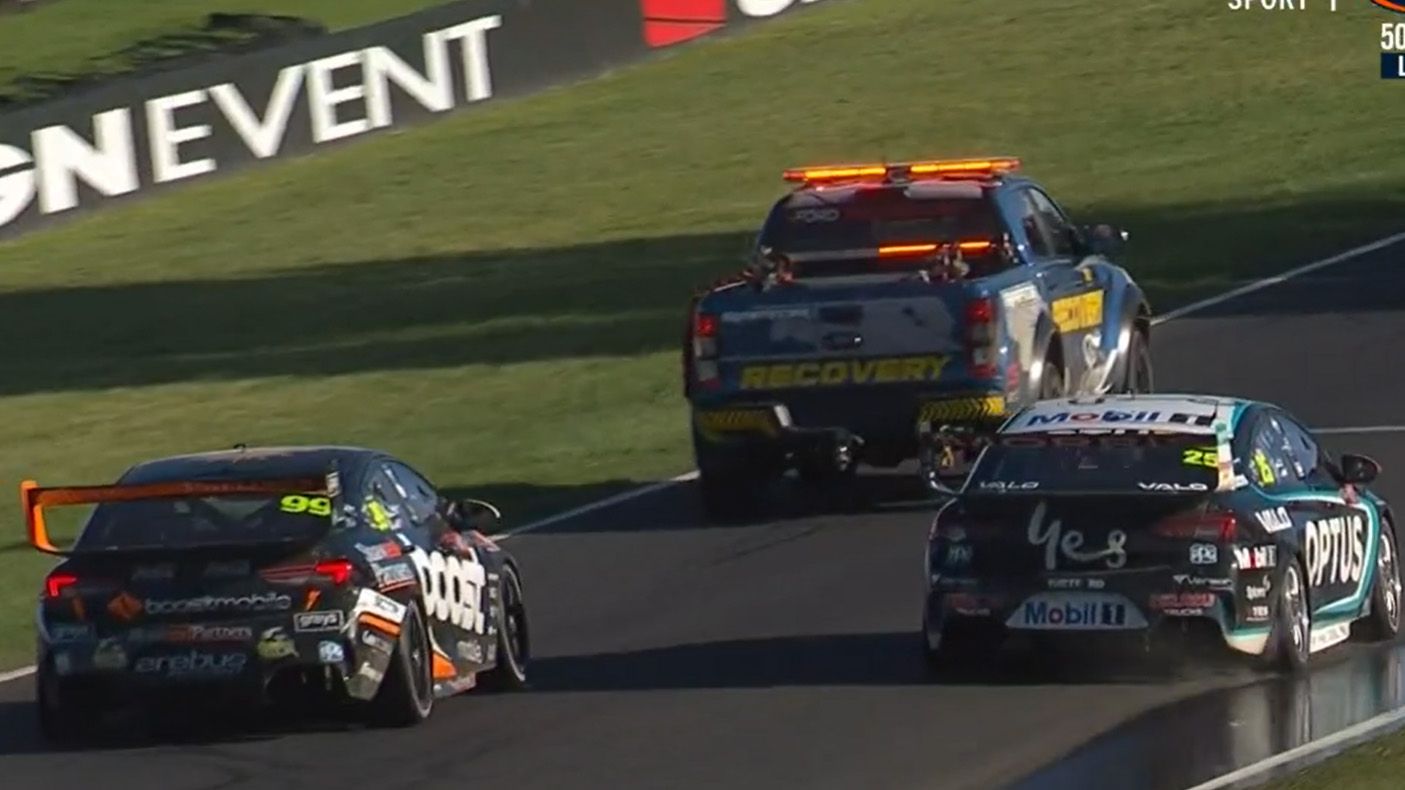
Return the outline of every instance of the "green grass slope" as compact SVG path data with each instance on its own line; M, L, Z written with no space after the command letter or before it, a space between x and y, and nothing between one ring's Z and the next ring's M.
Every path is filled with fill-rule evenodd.
M693 286L735 266L789 165L830 160L1013 153L1082 219L1115 221L1133 231L1132 271L1156 289L1157 306L1399 230L1405 162L1392 148L1405 113L1395 86L1375 78L1374 12L1232 14L1215 4L1081 0L981 7L931 0L835 1L598 81L466 113L424 128L273 166L102 214L0 246L0 390L0 487L30 475L53 484L107 480L135 460L159 454L247 443L337 441L381 446L415 461L440 483L499 497L519 519L690 468L676 351L686 297ZM46 560L21 547L18 508L0 511L0 574L0 662L23 658L31 603Z
M440 0L293 0L215 3L206 0L85 0L52 0L21 13L0 15L0 99L29 99L33 91L15 81L23 75L63 78L79 75L116 74L130 70L139 61L133 45L161 38L165 49L170 50L181 36L179 52L190 52L198 43L207 47L218 40L202 31L206 16L218 12L295 16L320 23L330 31L357 26L403 15L436 4Z

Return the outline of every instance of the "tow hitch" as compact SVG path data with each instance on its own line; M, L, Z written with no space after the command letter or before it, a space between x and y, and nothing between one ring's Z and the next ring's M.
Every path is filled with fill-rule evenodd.
M919 427L919 453L920 475L925 485L934 492L950 495L969 472L972 464L981 450L990 443L989 433L973 426L944 424L935 426L929 424Z

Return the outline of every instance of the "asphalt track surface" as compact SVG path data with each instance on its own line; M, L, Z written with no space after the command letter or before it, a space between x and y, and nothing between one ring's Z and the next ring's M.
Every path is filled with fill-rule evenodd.
M916 647L922 592L921 554L930 514L921 504L894 504L860 515L787 514L762 523L723 527L700 524L687 483L510 540L524 565L535 641L532 691L504 695L468 694L441 703L429 725L410 730L372 731L320 722L213 733L179 743L121 742L80 752L50 752L34 732L32 678L0 685L0 788L134 787L188 790L313 787L517 788L638 787L974 788L1010 785L1052 763L1058 767L1025 787L1081 786L1091 770L1104 778L1087 786L1183 787L1302 741L1330 720L1363 717L1401 693L1397 658L1379 648L1351 646L1331 651L1318 674L1296 685L1267 681L1235 665L1167 672L1128 661L1042 663L1016 657L979 675L938 683L925 679ZM1276 400L1318 427L1405 424L1401 373L1389 352L1405 341L1405 250L1396 246L1161 324L1154 339L1158 389L1203 390ZM1394 433L1332 436L1329 445L1373 454L1386 467L1379 491L1405 504L1405 459Z

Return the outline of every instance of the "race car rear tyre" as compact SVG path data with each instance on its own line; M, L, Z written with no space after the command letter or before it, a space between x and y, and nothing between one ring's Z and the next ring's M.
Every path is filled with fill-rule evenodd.
M39 667L36 674L36 709L41 736L54 744L67 745L76 743L89 733L87 725L91 713L78 696L70 692L68 686L53 668L51 659L46 659Z
M1122 391L1128 394L1144 394L1153 392L1154 381L1150 347L1144 332L1135 328L1131 334L1127 355L1127 363Z
M510 565L504 565L498 583L499 611L496 624L497 630L497 666L481 675L480 680L483 687L490 690L513 690L527 687L527 667L530 655L530 644L527 615L520 577L515 569Z
M1392 641L1400 632L1402 594L1402 583L1396 536L1390 521L1382 519L1374 581L1371 592L1371 609L1367 617L1358 622L1360 637L1370 641Z
M1276 602L1263 658L1267 669L1296 673L1306 668L1310 659L1311 619L1311 608L1306 574L1300 559L1294 558L1286 566L1277 587Z
M930 613L930 603L924 610L921 633L923 654L929 675L940 677L951 672L980 665L994 657L1000 648L1000 640L988 629L963 627L960 621L940 624L934 623Z
M417 605L409 605L395 649L376 697L371 701L371 719L375 725L385 727L405 727L417 725L430 717L435 703L433 675L433 652L424 618Z

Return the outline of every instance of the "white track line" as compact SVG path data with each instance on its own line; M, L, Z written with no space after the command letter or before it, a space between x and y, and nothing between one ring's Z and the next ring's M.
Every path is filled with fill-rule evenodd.
M1374 717L1332 734L1299 746L1187 789L1192 790L1215 790L1258 777L1280 766L1350 742L1354 739L1361 738L1399 727L1405 720L1405 709L1398 709Z
M671 487L677 483L694 479L698 476L698 471L692 471L667 480L657 482L623 492L516 528L490 537L496 540L500 540L531 531L587 513L640 497Z
M0 673L0 683L5 683L32 675L36 669L33 664L16 670Z
M1397 243L1405 239L1405 231L1293 269L1286 272L1256 281L1217 296L1198 301L1153 318L1152 324L1160 324L1254 291L1260 290L1302 275L1343 262ZM659 481L572 509L493 536L495 540L530 532L555 523L663 490L685 481L695 479L699 473L694 470L663 481ZM6 673L0 673L0 684L31 675L35 667L30 666ZM1327 432L1365 432L1365 429L1342 429L1327 429ZM1405 430L1405 427L1386 426L1386 430Z
M1405 425L1377 425L1372 426L1325 428L1318 428L1312 429L1313 433L1319 435L1330 435L1376 433L1396 433L1405 432Z
M1152 325L1163 323L1224 302L1286 281L1384 248L1405 240L1405 231L1346 251L1333 256L1309 263L1274 276L1258 280L1216 296L1210 297L1175 309L1152 319Z

